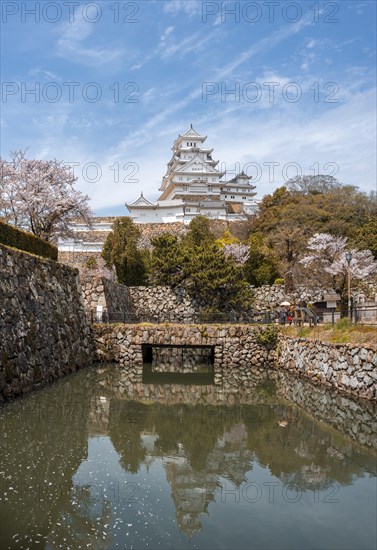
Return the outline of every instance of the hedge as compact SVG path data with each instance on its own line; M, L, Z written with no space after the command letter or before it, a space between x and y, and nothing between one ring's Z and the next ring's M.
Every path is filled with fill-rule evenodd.
M21 230L3 222L0 219L0 243L14 248L47 258L57 261L58 257L58 251L57 247L46 241L30 233Z

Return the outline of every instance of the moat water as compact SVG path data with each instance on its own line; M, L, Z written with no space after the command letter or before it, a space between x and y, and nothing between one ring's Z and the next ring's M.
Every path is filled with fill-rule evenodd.
M377 505L376 464L377 449L376 407L308 384L285 373L259 373L252 382L231 390L204 384L178 385L173 378L135 384L117 364L83 370L0 408L0 549L170 549L353 549L376 549Z

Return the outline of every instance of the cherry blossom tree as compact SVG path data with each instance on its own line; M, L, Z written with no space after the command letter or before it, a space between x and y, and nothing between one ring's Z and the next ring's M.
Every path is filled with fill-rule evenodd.
M352 280L361 280L377 274L377 263L374 259L373 254L368 250L364 250L352 249L346 250L347 238L343 237L337 237L324 233L316 233L308 242L308 252L310 253L299 261L304 267L310 268L310 275L323 283L326 278L326 273L331 279L333 289L340 293L343 298L345 294L348 269L348 263L346 257L346 252L351 252L352 256L349 267Z
M226 257L234 260L236 264L244 265L247 261L250 255L250 250L249 246L239 243L234 243L230 244L224 244L224 253Z
M10 223L22 229L27 230L48 241L53 241L60 237L71 236L70 220L74 218L80 218L90 226L92 213L89 203L90 198L74 188L77 179L73 174L71 168L62 162L55 159L46 161L26 159L26 150L19 150L10 153L10 160L0 159L0 216Z
M342 185L334 176L319 174L317 175L307 175L297 176L288 180L285 185L288 190L296 193L300 193L306 195L310 194L327 193L335 189L339 189Z

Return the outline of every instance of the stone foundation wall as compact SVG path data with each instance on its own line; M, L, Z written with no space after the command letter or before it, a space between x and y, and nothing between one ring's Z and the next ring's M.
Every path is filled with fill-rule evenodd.
M293 304L297 304L301 301L305 301L308 303L322 302L325 294L332 294L334 290L322 288L312 289L304 287L300 287L292 292L286 292L284 285L264 285L258 288L254 288L254 307L258 310L264 310L272 308L276 308L284 301L288 301Z
M104 277L81 276L81 282L83 290L83 294L86 310L91 317L95 315L97 306L103 306L104 315L112 314L115 320L122 320L134 312L133 306L131 301L129 289L124 285L115 282Z
M0 245L0 400L10 398L27 392L34 387L51 381L76 369L90 364L93 360L93 352L91 330L86 317L78 272L67 266Z
M59 262L70 266L76 268L80 268L84 267L87 261L92 258L99 262L101 259L101 252L68 252L58 250L58 260Z
M274 363L275 355L274 350L258 343L257 333L266 331L265 327L255 327L248 325L193 325L189 326L181 325L149 326L131 325L121 325L113 326L95 325L94 330L97 360L108 361L114 361L125 367L129 368L134 383L141 382L143 369L142 344L186 345L191 346L214 346L214 378L215 384L230 388L239 382L247 385L249 377L253 377L253 368L266 368Z
M280 368L290 370L310 379L313 383L321 383L335 388L341 391L371 400L377 400L377 347L366 347L348 344L331 344L299 338L280 337L277 358L277 364Z
M288 370L316 384L323 384L344 393L377 402L377 348L357 346L348 344L329 344L281 336L277 346L260 344L260 334L272 328L252 325L174 325L156 326L124 325L110 326L98 325L94 328L97 359L103 361L114 361L120 363L125 369L129 370L133 383L140 383L143 370L142 344L155 344L197 346L214 346L214 374L215 384L222 385L227 389L248 383L258 370L273 367L283 371Z
M154 287L129 287L130 296L136 315L140 317L152 318L159 322L183 322L190 323L194 321L195 317L199 312L199 307L186 293L182 288L173 289L169 287L158 286Z

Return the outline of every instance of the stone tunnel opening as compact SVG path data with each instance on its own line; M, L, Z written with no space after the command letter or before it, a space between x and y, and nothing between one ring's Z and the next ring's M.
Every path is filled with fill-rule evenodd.
M154 381L158 379L161 382L179 383L183 377L183 382L203 383L210 384L214 383L214 346L167 345L165 344L142 344L143 372L144 381Z

